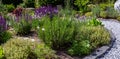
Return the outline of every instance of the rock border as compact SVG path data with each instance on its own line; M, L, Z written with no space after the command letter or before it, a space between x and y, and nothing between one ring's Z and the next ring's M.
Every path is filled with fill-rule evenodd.
M116 39L116 38L113 33L113 32L107 29L110 34L110 40L111 38L110 43L111 44L104 46L103 46L95 50L94 52L87 56L82 59L99 59L103 57L110 51L113 46Z

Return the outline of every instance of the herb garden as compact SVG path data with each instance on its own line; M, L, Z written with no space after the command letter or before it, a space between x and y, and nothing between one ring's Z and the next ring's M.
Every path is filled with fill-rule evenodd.
M120 21L120 16L118 12L114 9L114 3L117 1L113 0L65 0L14 0L1 0L0 3L0 59L85 59L85 57L91 55L95 50L104 46L109 46L107 47L111 48L109 45L111 44L112 38L110 31L113 32L105 25L108 25L105 19L109 20L110 19L115 19L112 21ZM90 57L87 59L95 59Z

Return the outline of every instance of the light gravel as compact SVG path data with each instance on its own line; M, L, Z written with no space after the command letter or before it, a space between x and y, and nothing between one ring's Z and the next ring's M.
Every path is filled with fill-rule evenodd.
M105 56L99 59L120 59L120 23L117 21L110 19L108 20L102 20L102 22L106 28L112 31L116 38L116 40L113 46L110 51L106 54L104 55ZM104 34L103 33L103 35L104 35Z

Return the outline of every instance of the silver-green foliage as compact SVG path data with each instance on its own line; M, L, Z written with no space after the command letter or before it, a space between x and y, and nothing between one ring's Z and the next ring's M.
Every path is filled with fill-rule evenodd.
M43 40L45 43L53 48L57 49L61 49L62 48L66 46L64 45L69 45L69 43L71 43L73 39L74 32L75 28L75 24L74 19L73 21L71 17L67 17L63 16L64 17L56 17L58 16L54 17L53 19L48 18L50 17L45 17L41 20L43 20L43 24L40 28L38 33L40 38L43 39Z

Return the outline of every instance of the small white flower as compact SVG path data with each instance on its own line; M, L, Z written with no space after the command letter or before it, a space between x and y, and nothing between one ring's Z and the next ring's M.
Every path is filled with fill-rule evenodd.
M45 31L45 28L42 28L42 31Z
M38 29L41 27L37 26L37 30Z
M35 40L36 39L32 39L30 40L34 42Z

